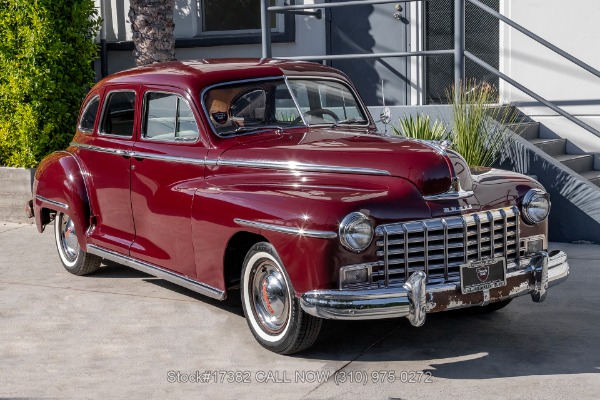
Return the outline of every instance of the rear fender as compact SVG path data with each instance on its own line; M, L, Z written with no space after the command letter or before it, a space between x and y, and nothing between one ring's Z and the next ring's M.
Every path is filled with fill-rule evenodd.
M88 195L85 183L83 170L74 155L65 151L59 151L51 154L42 160L36 171L34 183L33 197L33 203L36 225L39 232L43 232L46 225L51 222L50 211L63 212L73 220L76 231L81 233L77 235L80 246L85 251L86 245L84 232L89 228L91 214Z

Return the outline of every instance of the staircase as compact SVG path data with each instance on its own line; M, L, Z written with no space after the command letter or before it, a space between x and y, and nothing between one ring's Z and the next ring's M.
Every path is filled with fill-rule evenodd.
M505 126L515 133L514 141L506 150L497 164L498 167L511 170L532 176L540 182L549 193L552 201L552 209L549 219L549 237L550 241L581 243L600 243L600 170L594 169L595 154L567 154L569 141L559 137L540 137L540 124L512 107L505 107L506 111L510 111L516 114L515 122Z
M508 125L509 129L518 134L518 135L561 163L566 167L597 186L600 187L600 170L594 169L594 154L568 154L566 150L567 148L567 139L557 138L548 138L540 137L540 123L532 120L527 116L518 112L517 121L513 124Z

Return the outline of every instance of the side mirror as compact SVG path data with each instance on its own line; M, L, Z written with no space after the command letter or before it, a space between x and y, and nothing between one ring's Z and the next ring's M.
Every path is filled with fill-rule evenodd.
M381 112L380 115L380 122L384 124L384 125L388 125L391 121L391 111L389 107L384 107Z

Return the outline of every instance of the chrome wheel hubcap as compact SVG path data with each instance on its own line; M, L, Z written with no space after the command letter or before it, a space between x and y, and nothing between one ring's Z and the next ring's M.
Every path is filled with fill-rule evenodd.
M264 329L269 333L276 334L280 332L285 328L288 318L290 303L286 282L278 268L272 264L271 260L261 260L256 268L251 281L252 285L251 287L254 310L258 320Z
M79 251L79 244L78 242L74 224L71 218L64 214L62 214L59 221L56 222L60 224L60 240L62 249L65 256L68 260L72 261L76 261Z

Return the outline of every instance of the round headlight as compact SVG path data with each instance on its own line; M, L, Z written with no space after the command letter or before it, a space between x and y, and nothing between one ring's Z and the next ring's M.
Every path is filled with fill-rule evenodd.
M339 228L339 234L340 240L343 246L348 249L355 252L362 252L369 246L373 238L374 231L370 218L359 212L354 212L347 215L342 221Z
M527 192L523 199L522 209L523 213L523 217L526 222L532 224L537 224L546 219L550 211L550 205L549 194L542 190L538 189L532 189Z

